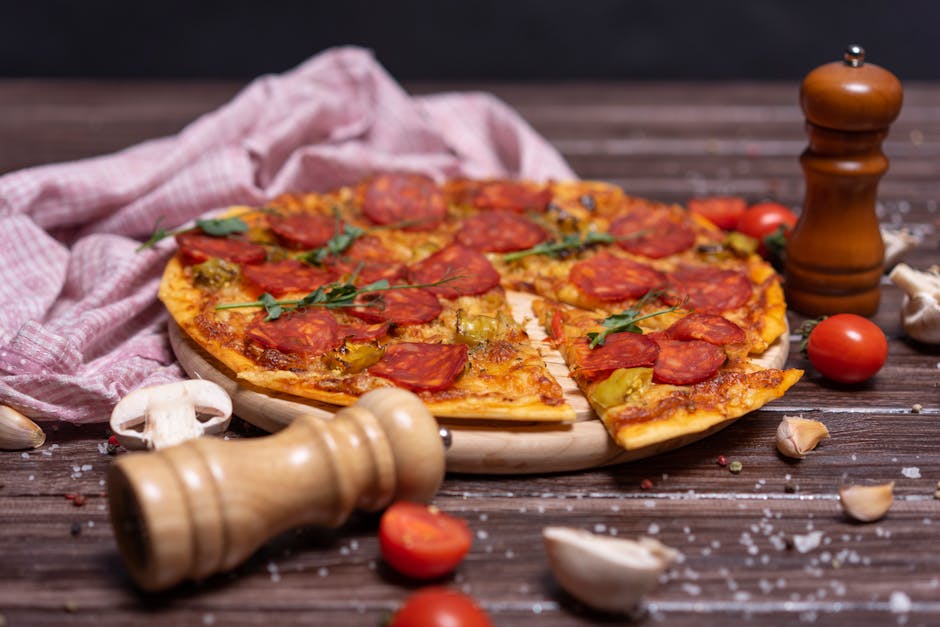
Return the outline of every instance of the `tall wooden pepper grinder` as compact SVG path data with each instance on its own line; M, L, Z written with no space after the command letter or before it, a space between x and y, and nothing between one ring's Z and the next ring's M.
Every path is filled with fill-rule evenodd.
M814 316L838 313L853 313L870 316L878 309L884 250L875 209L878 182L889 166L881 147L889 126L899 114L902 101L902 89L899 80L887 70L866 62L864 50L855 44L846 50L843 61L825 64L811 71L802 82L800 101L805 115L809 144L800 159L807 183L802 214L789 239L785 269L788 304L798 311Z

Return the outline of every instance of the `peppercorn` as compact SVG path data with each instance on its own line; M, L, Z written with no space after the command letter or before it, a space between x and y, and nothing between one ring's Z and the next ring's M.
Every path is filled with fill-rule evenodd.
M79 521L71 522L70 533L73 537L80 535L82 530L82 525Z
M719 455L716 460L716 462L719 466L723 467L727 466L729 462L728 461L725 455Z
M84 506L87 500L87 497L81 494L77 494L71 499L74 507L80 507Z
M787 481L784 485L784 493L794 493L798 491L799 487L795 482L791 481Z
M649 479L643 479L640 484L641 489L646 490L650 490L653 486L653 482Z
M729 466L729 471L734 474L737 474L741 472L743 468L742 462L736 460L731 462Z

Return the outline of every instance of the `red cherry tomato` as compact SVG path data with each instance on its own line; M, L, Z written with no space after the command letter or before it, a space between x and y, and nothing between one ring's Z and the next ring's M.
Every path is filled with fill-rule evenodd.
M386 510L380 521L379 532L380 548L385 561L398 572L417 579L428 579L438 577L450 572L460 563L470 548L472 537L466 522L439 511L436 507L407 502L396 502Z
M797 221L797 216L788 208L778 203L769 201L756 204L747 209L741 217L736 228L737 231L763 242L765 237L772 235L782 225L787 233L791 232Z
M886 337L880 328L869 320L854 314L837 314L821 321L811 330L806 347L806 353L812 365L824 376L834 381L845 383L856 383L867 380L878 372L886 361L888 349Z
M487 614L476 605L472 599L458 592L444 588L427 588L412 595L395 614L388 627L493 627Z
M694 198L688 201L688 207L691 212L704 217L723 230L734 230L747 207L745 199L740 197L730 196L715 196L717 197Z

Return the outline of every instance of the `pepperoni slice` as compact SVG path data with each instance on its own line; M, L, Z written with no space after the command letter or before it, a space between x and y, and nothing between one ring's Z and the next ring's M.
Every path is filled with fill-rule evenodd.
M492 181L481 184L475 192L472 203L475 208L513 211L523 213L528 211L539 212L545 212L552 197L549 189L531 184L509 181Z
M569 280L584 293L604 301L616 301L639 298L651 290L662 286L666 280L663 274L648 266L631 260L612 256L606 253L601 253L589 259L576 263L569 272Z
M409 277L412 283L428 284L455 277L445 283L437 286L424 288L430 292L445 298L452 299L464 295L475 295L483 293L500 284L500 277L487 258L479 252L458 244L452 244L409 268Z
M695 242L695 233L689 225L672 220L667 212L660 211L650 211L646 212L634 212L616 219L611 225L609 230L611 234L618 238L617 245L631 253L657 259L684 251L692 247Z
M341 231L342 227L334 217L319 214L305 213L292 213L287 215L273 214L268 216L268 223L270 228L285 246L294 249L309 249L321 247L337 233Z
M653 368L653 382L676 385L692 385L709 379L715 375L726 359L726 354L722 348L701 340L678 341L661 338L656 340L659 345L659 354Z
M549 234L540 226L526 217L503 211L495 211L480 214L465 220L461 228L454 237L461 244L479 251L509 252L527 249L547 239Z
M467 346L462 344L450 345L407 342L388 346L383 358L369 369L370 374L388 379L400 386L415 391L437 391L449 388L463 371L468 359Z
M267 292L275 296L279 296L291 292L310 292L334 280L337 276L329 270L312 267L293 259L286 259L280 261L244 266L241 270L246 281L262 292Z
M376 224L384 225L402 222L410 223L405 230L427 230L436 227L446 215L447 206L444 194L430 178L416 174L384 174L372 178L367 185L362 202L362 210L366 217Z
M373 324L363 324L359 323L339 325L338 334L340 338L352 342L364 342L380 338L387 334L391 324L387 321Z
M341 345L343 339L338 333L338 324L331 312L320 309L309 308L287 312L276 320L265 322L260 314L246 329L246 337L265 348L278 350L284 353L311 356L320 355Z
M684 267L669 274L669 292L662 298L671 305L677 304L688 298L685 307L701 312L718 313L737 308L747 303L752 293L752 287L749 278L744 274L738 271L701 267Z
M695 312L680 319L670 326L666 331L667 335L673 340L702 340L715 345L722 345L740 343L746 340L746 333L736 324L719 315Z
M659 348L656 342L644 335L624 332L608 335L603 345L591 349L587 340L581 337L574 342L575 358L579 368L578 372L588 380L593 380L606 377L619 368L650 367L656 362Z
M266 257L266 250L261 246L237 237L215 237L207 235L198 230L191 230L176 235L175 239L179 248L180 257L184 265L200 264L211 258L218 258L240 264L255 264L264 261Z
M436 319L443 309L436 296L428 291L418 288L407 288L372 293L359 297L364 306L347 309L350 314L368 322L375 323L389 322L400 324L420 324ZM375 306L368 306L374 302Z

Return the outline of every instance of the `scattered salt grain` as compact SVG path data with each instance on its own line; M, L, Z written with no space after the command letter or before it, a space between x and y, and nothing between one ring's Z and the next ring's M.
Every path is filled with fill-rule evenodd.
M606 525L602 524L602 523L595 524L594 531L596 533L604 533L606 530Z
M22 459L27 460L31 459L30 458L30 454L27 452L23 452L21 455Z
M215 624L215 618L213 614L209 613L203 615L202 620L202 624L210 626Z
M108 455L108 445L107 441L102 441L104 442L99 442L97 445L97 449L100 454L104 455Z
M701 586L691 583L683 583L681 587L688 595L693 596L698 596L701 592Z
M659 525L655 523L651 523L647 529L647 533L651 535L655 535L659 533L660 529Z
M889 604L891 612L896 613L907 613L911 611L912 603L910 597L903 592L896 591L891 593Z
M913 479L917 479L921 478L920 468L916 467L906 467L901 469L901 474L907 478Z
M327 577L329 574L329 569L325 567L320 567L317 572L318 576L323 577Z
M819 546L823 536L823 531L813 531L803 535L797 534L793 536L794 545L798 552L802 553L806 553L817 548Z
M80 469L83 472L91 471L93 469L93 465L89 464L83 464Z
M484 530L478 530L476 535L479 540L486 540L488 537L488 532Z

